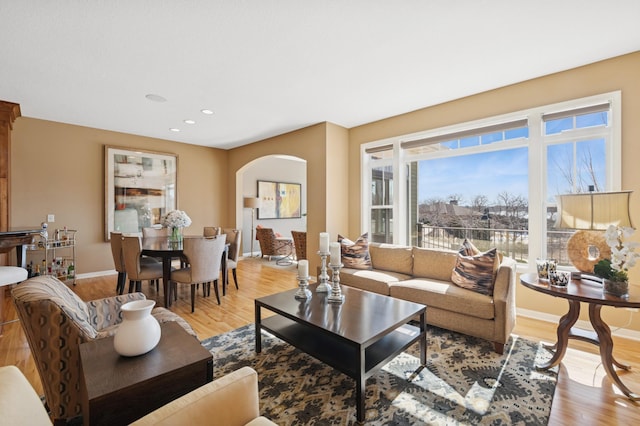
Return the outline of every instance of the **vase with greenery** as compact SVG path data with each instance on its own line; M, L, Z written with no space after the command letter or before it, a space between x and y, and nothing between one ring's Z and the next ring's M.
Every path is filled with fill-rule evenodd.
M604 292L623 297L628 294L628 270L635 265L637 259L640 254L635 252L638 243L627 240L634 234L634 229L629 227L622 227L610 225L605 232L605 239L611 250L611 259L602 259L594 266L594 273L599 277L603 279L603 288Z

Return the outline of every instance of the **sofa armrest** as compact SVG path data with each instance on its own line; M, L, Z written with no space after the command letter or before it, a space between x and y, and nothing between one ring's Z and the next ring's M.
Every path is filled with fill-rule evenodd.
M233 426L245 425L259 416L259 405L258 382L256 371L249 367L242 367L191 392L177 399L154 411L133 423L133 425L173 425L184 424L194 425L215 424Z
M130 293L127 294L98 299L87 302L87 307L90 319L90 321L98 332L103 329L112 326L121 322L122 318L120 309L122 305L128 302L138 300L142 300L147 299L143 293Z
M43 404L36 392L23 374L17 367L12 365L8 366L0 367L0 410L3 424L25 424L28 418L28 423L34 425L52 425L51 421Z
M505 256L497 271L493 294L495 314L495 332L496 340L500 343L506 343L515 325L516 313L515 287L516 281L516 271L517 261Z

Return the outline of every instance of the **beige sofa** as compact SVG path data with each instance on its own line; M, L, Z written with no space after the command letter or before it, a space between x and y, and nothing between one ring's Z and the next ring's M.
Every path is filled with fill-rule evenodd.
M495 278L493 297L462 288L452 283L451 276L456 263L457 253L452 251L371 243L369 249L372 266L372 270L363 270L343 268L340 273L341 284L426 305L427 309L427 323L439 327L489 340L494 343L495 351L501 354L515 324L515 296L516 262L511 258L503 257L498 268Z
M275 424L268 419L259 416L259 405L257 373L249 367L244 367L205 385L171 402L133 423L135 425L205 425L216 424L232 426L248 425L253 426L271 426ZM20 370L14 366L0 367L0 424L15 425L52 425L51 421L42 402Z

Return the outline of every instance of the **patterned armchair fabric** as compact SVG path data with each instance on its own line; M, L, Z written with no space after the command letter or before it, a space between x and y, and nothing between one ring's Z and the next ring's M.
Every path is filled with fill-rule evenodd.
M270 261L272 256L287 256L292 254L294 249L292 240L277 240L272 228L257 228L256 238L259 240L261 252L261 257L268 256Z
M79 347L81 343L114 335L122 319L120 307L129 301L146 299L143 293L133 293L85 302L67 286L56 278L51 276L38 276L30 279L16 286L11 292L20 321L26 336L42 382L47 403L54 420L65 420L81 415L81 381ZM176 321L192 335L197 336L188 323L175 314L163 308L155 308L152 313L160 323L168 321Z
M306 247L307 243L307 236L305 231L291 231L294 242L296 257L297 260L307 259Z

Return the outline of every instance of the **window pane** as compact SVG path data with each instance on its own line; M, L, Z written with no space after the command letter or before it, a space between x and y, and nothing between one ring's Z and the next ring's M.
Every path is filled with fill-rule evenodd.
M597 112L595 113L587 114L576 116L576 128L581 128L606 125L608 124L608 112Z
M486 249L492 246L520 261L527 257L528 172L528 153L526 147L421 161L418 164L418 221L422 224L418 239L423 246L431 246L457 250L463 238L470 238L479 249Z
M527 138L528 138L529 134L529 130L527 126L523 128L515 129L506 131L505 134L505 139Z
M390 205L392 201L392 195L393 179L392 166L386 166L382 167L377 167L372 169L372 185L371 202L373 206L386 205Z
M382 209L371 209L371 231L370 240L374 242L387 243L393 243L392 224L393 211L392 208L386 208Z
M569 130L573 129L573 117L564 118L555 120L545 121L545 134L548 135L559 133L563 131Z

